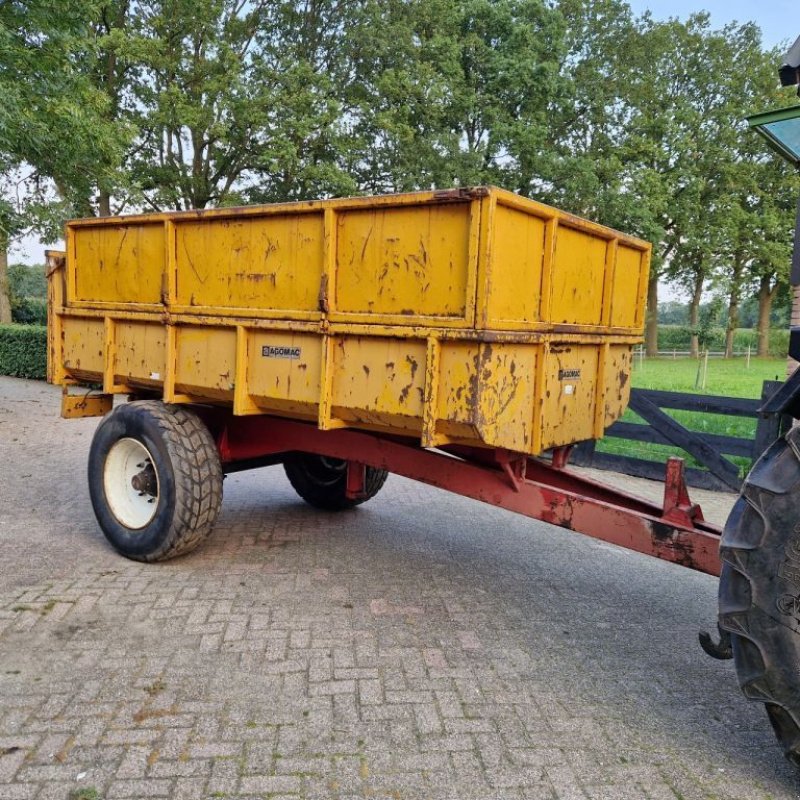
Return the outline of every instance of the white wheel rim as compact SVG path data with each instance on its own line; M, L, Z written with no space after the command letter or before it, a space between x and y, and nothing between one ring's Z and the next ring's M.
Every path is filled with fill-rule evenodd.
M151 522L157 511L159 491L159 478L149 451L140 441L132 438L122 438L111 447L105 461L104 470L104 488L107 501L111 511L120 524L130 529L136 530L144 528Z

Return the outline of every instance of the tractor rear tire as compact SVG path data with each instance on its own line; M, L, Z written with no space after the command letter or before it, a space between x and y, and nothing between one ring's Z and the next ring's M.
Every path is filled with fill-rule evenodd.
M384 485L388 475L388 471L367 466L364 486L365 492L363 497L355 499L346 497L347 461L309 453L291 453L284 462L284 470L292 486L300 497L312 506L322 510L333 511L341 511L353 508L374 497Z
M719 626L730 633L734 658L740 685L746 697L763 702L773 728L788 760L800 768L800 428L794 428L770 447L757 462L745 481L738 499L725 525L721 543L722 569L719 592Z
M219 456L213 437L203 422L193 413L184 407L148 400L119 405L102 420L95 433L90 449L88 475L91 501L99 524L107 539L118 552L133 560L151 562L167 560L191 551L211 533L221 505L223 479Z

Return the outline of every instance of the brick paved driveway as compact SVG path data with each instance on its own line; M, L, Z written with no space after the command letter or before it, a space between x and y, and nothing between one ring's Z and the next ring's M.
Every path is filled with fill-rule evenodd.
M461 800L500 798L797 798L799 781L777 751L763 709L740 698L731 664L706 659L696 643L697 630L714 625L715 580L393 477L382 494L360 510L333 517L311 510L296 498L278 467L229 477L217 532L199 552L168 564L145 566L119 558L104 543L90 511L84 474L88 446L96 421L60 421L57 391L38 383L0 378L0 798L427 798Z

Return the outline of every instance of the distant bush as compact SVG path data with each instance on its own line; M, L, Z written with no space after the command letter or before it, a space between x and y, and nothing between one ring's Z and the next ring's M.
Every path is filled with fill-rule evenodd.
M44 326L11 324L13 325L0 325L0 374L9 376L45 380L47 367L47 330Z
M45 269L42 265L32 266L21 264L13 264L8 267L9 290L12 297L23 298L46 298L47 292L47 280L45 276Z
M789 340L789 329L771 329L770 336L769 351L771 355L778 357L788 356Z
M658 351L688 351L690 347L691 333L691 328L687 326L671 325L660 325L658 329ZM738 352L746 351L749 346L754 354L758 344L758 332L754 329L736 329L734 336L734 350ZM769 352L770 356L780 357L787 355L789 332L785 329L771 329L770 334L770 341ZM725 344L725 331L721 328L716 328L711 331L711 337L708 349L716 351L724 350Z
M9 293L10 297L13 322L25 325L46 325L47 319L46 305L47 289L47 283L44 266L30 266L22 264L12 264L8 268Z
M13 322L25 325L35 325L42 326L47 324L47 303L46 299L35 297L12 297L11 305L12 317Z

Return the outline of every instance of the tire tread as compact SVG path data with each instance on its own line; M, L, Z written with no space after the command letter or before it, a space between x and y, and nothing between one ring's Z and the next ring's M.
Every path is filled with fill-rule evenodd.
M781 511L794 505L797 485L800 481L800 451L793 440L797 435L790 432L786 438L777 440L759 460L744 483L740 496L724 527L721 542L722 569L719 594L719 626L730 633L734 659L741 689L746 697L764 703L772 726L788 760L800 767L800 705L798 690L787 681L785 670L792 655L775 633L781 623L761 607L771 595L773 575L767 574L762 565L769 559L763 556L783 547L786 523Z

